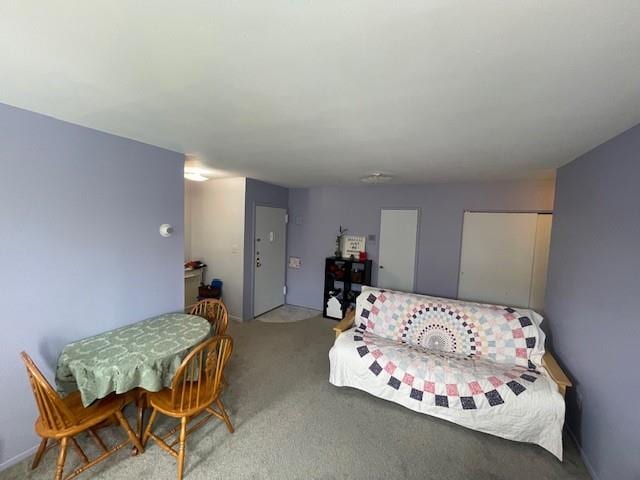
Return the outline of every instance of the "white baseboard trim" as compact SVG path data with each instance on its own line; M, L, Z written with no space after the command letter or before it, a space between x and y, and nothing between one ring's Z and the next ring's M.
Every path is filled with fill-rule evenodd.
M323 310L322 306L318 307L317 306L301 305L293 303L285 302L285 305L289 305L291 306L305 308L322 312Z
M585 466L593 480L599 480L598 476L595 472L588 458L582 448L575 435L567 424L566 429L568 434L571 438L578 449L579 452Z
M4 462L0 466L0 471L7 469L12 466L33 455L34 455L38 447L38 444L32 447Z

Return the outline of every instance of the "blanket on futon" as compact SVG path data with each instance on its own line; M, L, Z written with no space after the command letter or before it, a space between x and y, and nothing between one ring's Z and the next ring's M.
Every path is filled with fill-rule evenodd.
M355 327L339 336L330 352L330 382L337 386L352 386L417 411L445 419L470 428L512 440L535 443L562 459L562 428L564 421L564 400L542 366L541 361L544 350L544 334L539 328L541 317L533 311L369 288L364 288L357 301Z

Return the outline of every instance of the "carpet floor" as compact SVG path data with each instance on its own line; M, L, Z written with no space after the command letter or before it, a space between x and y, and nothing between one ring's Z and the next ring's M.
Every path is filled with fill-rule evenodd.
M334 387L328 383L329 367L327 353L333 342L332 321L318 317L291 323L231 322L229 332L235 339L235 348L227 375L230 385L223 397L236 431L231 435L220 421L213 420L188 438L185 479L442 479L506 480L581 479L589 478L574 444L565 438L565 460L561 462L538 446L513 442L463 428L445 421L420 414L354 389ZM144 454L132 458L128 447L78 478L105 479L173 479L176 475L175 460L150 441ZM0 473L0 479L52 479L56 454L51 449L35 471L29 470L30 458ZM80 464L72 449L67 458L67 472ZM96 454L89 439L80 437L79 442L89 453ZM164 425L174 425L164 419Z

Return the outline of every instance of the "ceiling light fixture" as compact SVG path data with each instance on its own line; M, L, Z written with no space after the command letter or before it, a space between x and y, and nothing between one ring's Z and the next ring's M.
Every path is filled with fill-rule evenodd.
M184 174L184 178L191 181L202 182L207 181L209 178L205 176L198 172L185 172Z
M185 154L184 171L184 178L191 181L200 182L208 181L210 177L209 172L197 154L189 153Z
M360 179L362 183L371 184L379 184L386 183L392 180L393 178L392 176L387 174L381 173L375 173L365 176Z

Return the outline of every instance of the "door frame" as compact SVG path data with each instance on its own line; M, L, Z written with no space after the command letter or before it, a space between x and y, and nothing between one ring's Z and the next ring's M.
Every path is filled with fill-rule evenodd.
M278 206L269 202L260 202L254 201L251 207L252 219L251 254L251 264L250 273L251 277L250 281L251 289L250 303L251 313L250 318L252 321L255 317L255 293L256 289L255 280L255 264L256 250L255 243L256 229L257 207L265 207L285 210L285 215L288 215L288 207ZM287 240L288 232L288 222L285 221L285 225L284 248L285 252L284 259L284 283L283 287L286 287L287 283L287 262L288 244ZM284 295L284 304L286 304L286 295Z
M377 287L378 283L378 277L380 261L381 241L382 213L383 210L413 210L417 211L416 226L416 245L414 267L414 273L413 286L414 292L409 293L413 293L417 291L418 271L420 254L419 253L420 249L421 227L422 224L421 219L422 214L420 206L410 206L394 207L385 206L379 208L377 236L378 234L377 257L377 268L374 268L372 281Z
M457 278L456 293L455 299L459 299L460 271L462 256L462 246L464 226L464 218L466 213L511 213L522 214L526 213L537 214L554 214L554 210L542 209L538 210L532 209L510 210L496 209L466 209L462 211L460 222L460 229L457 270L458 272Z

